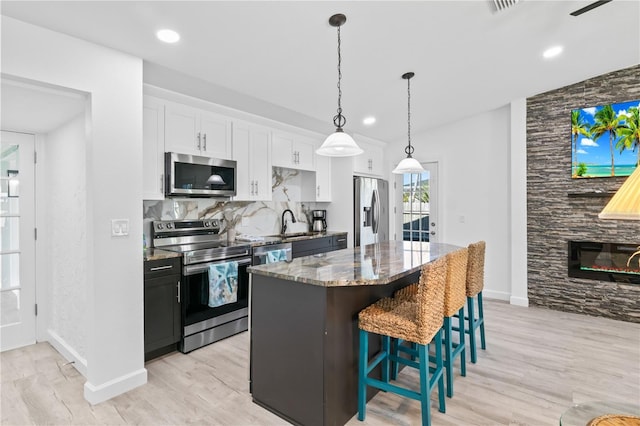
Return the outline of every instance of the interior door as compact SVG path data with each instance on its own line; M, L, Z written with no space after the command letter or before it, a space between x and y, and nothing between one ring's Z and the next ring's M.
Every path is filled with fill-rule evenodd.
M34 343L36 330L35 293L35 143L33 135L2 131L0 149L0 226L1 230L0 259L0 273L1 277L0 294L0 350L7 350Z
M438 205L437 201L438 175L438 165L436 162L422 163L425 172L418 174L404 174L402 178L403 181L401 194L402 198L402 228L400 231L402 234L402 240L407 241L439 242L440 238L438 230Z

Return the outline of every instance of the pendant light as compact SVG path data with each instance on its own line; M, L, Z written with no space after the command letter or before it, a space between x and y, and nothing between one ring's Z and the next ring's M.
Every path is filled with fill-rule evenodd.
M410 79L416 75L412 72L408 72L402 75L402 78L407 80L408 92L408 144L405 150L407 157L400 162L392 172L394 174L417 173L421 173L425 171L419 162L411 156L415 149L411 145L411 137L410 92Z
M336 131L327 137L320 148L316 149L316 153L320 155L339 157L353 156L361 154L363 151L356 143L351 136L343 131L343 127L346 123L346 118L342 115L341 100L342 93L341 88L341 47L340 28L346 21L346 16L342 14L335 14L329 18L329 24L334 27L337 27L338 43L338 81L337 85L338 91L338 104L337 115L333 117L333 122L336 127Z

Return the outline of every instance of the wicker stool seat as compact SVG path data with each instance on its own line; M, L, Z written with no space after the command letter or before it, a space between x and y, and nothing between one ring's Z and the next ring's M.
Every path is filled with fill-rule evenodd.
M476 336L476 329L480 329L481 348L486 351L486 346L484 322L482 294L484 283L484 268L486 243L481 241L468 245L469 257L467 269L466 290L468 313L468 327L466 332L469 334L469 341L471 356L471 362L476 363L477 359ZM475 301L477 298L478 312L477 319L475 313Z
M460 364L461 376L466 376L466 351L464 322L458 320L458 327L453 327L452 317L464 317L465 296L468 255L468 248L463 248L449 254L444 304L444 320L443 325L445 352L443 361L446 373L447 393L448 398L453 396L453 365L456 358L460 357ZM394 298L400 300L411 300L416 297L418 285L413 284L396 292ZM393 348L396 352L400 351L411 354L413 359L414 346L407 348L400 343ZM458 343L453 342L453 331L458 331ZM392 378L397 374L397 366L393 365Z
M448 255L423 266L419 283L416 287L416 297L410 300L399 298L385 298L362 310L359 314L360 342L359 353L358 420L365 420L366 391L368 385L379 389L421 401L422 425L430 425L430 394L434 387L438 386L439 411L445 412L444 384L442 356L442 328ZM420 391L418 392L390 383L389 378L390 361L394 363L401 363L419 369ZM397 352L392 351L390 342L392 338L405 340L416 344L417 361L399 357ZM369 333L382 335L382 351L369 358ZM429 345L433 339L435 346L435 367L429 368ZM369 377L369 373L380 364L382 369L381 380Z

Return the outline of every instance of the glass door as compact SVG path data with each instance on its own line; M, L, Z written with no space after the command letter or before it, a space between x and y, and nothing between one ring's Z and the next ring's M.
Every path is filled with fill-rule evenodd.
M35 343L36 322L35 301L35 195L34 136L25 134L1 131L0 156L0 274L1 278L0 293L0 351Z
M402 201L402 229L403 241L408 241L437 242L438 238L437 227L437 209L435 208L437 195L437 163L423 163L426 172L418 174L403 174Z

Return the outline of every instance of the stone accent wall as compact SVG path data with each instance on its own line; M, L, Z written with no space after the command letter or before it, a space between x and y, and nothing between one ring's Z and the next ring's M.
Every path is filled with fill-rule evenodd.
M528 296L530 304L557 310L581 313L640 323L640 285L624 284L567 277L568 240L601 241L640 244L640 221L602 220L597 216L612 196L568 196L575 193L615 192L624 181L624 177L581 179L571 179L571 109L636 100L640 99L640 64L633 67L614 72L527 99L527 174L528 246Z

